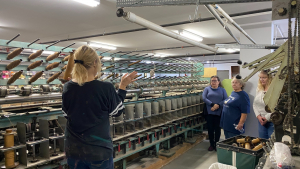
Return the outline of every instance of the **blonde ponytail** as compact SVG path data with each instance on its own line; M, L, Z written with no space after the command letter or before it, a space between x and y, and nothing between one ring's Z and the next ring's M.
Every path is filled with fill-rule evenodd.
M72 71L72 78L76 79L77 83L81 86L85 84L84 83L88 81L88 69L95 65L94 64L96 61L96 66L97 72L100 72L101 68L101 62L97 54L94 49L93 49L88 46L84 45L85 46L82 46L77 49L76 50L74 54L74 60L79 61L79 63L75 63L74 67Z

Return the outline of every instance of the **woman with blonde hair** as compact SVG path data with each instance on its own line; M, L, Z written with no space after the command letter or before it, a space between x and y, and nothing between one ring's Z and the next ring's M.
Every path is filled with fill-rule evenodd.
M62 109L67 120L67 123L65 131L65 150L68 164L71 169L113 169L113 147L112 140L110 136L110 131L109 116L120 116L124 108L123 104L126 94L126 86L132 82L136 76L137 72L133 72L130 74L125 74L122 78L119 87L118 94L111 83L95 80L95 75L101 71L101 62L96 52L88 46L81 46L74 52L74 60L75 64L72 73L72 79L64 85L62 96Z
M259 123L258 122L259 128L258 126L259 136L260 138L269 139L271 136L274 130L274 126L272 122L270 122L270 117L271 113L266 112L265 108L266 106L263 100L264 96L268 89L271 83L272 79L272 75L268 73L270 71L268 70L264 70L260 72L259 77L258 86L256 90L256 95L254 100L253 105L254 112L257 118Z
M250 113L250 100L248 94L244 91L243 90L245 86L245 85L244 81L240 78L242 77L238 75L232 80L232 87L234 91L231 94L224 102L223 107L223 111L220 124L224 131L225 137L227 139L244 133L244 124L246 120L248 113Z

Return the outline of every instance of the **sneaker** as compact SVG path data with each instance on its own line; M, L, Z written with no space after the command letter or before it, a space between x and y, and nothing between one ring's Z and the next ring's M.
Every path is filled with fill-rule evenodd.
M214 149L214 147L210 146L208 149L208 151L213 151Z

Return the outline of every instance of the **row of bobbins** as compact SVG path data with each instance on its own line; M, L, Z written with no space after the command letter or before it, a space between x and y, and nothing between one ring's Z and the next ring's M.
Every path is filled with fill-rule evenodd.
M201 98L200 94L196 96L192 96L179 98L160 100L151 102L147 102L132 104L125 105L124 116L115 117L115 122L120 122L128 120L140 119L145 117L149 117L153 114L154 115L156 115L160 113L164 113L166 111L176 110L180 108L189 106L194 105L201 102ZM190 111L194 113L196 112L200 112L200 106L196 106L192 108L190 108ZM179 114L183 114L186 115L188 110L186 109L181 109L183 110L178 110Z

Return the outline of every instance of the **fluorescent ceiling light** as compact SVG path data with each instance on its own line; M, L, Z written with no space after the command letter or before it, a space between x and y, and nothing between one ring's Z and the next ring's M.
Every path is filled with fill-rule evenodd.
M206 62L209 63L209 61Z
M153 56L158 57L166 57L168 55L166 54L160 54L158 53Z
M89 46L94 47L106 49L112 50L116 50L117 48L114 46L104 44L96 43L88 43Z
M56 53L53 51L43 51L42 54L49 54L50 55ZM33 53L37 52L39 50L32 50Z
M234 53L235 52L240 51L240 49L234 49L230 48L232 49L226 49L225 48L226 52L230 53Z
M102 60L110 60L112 58L110 57L106 57L102 58Z
M83 4L93 7L99 6L98 5L100 4L100 0L72 0Z
M186 30L180 30L176 31L173 31L179 34L180 35L185 37L199 42L203 41L203 37L194 33L190 32Z

